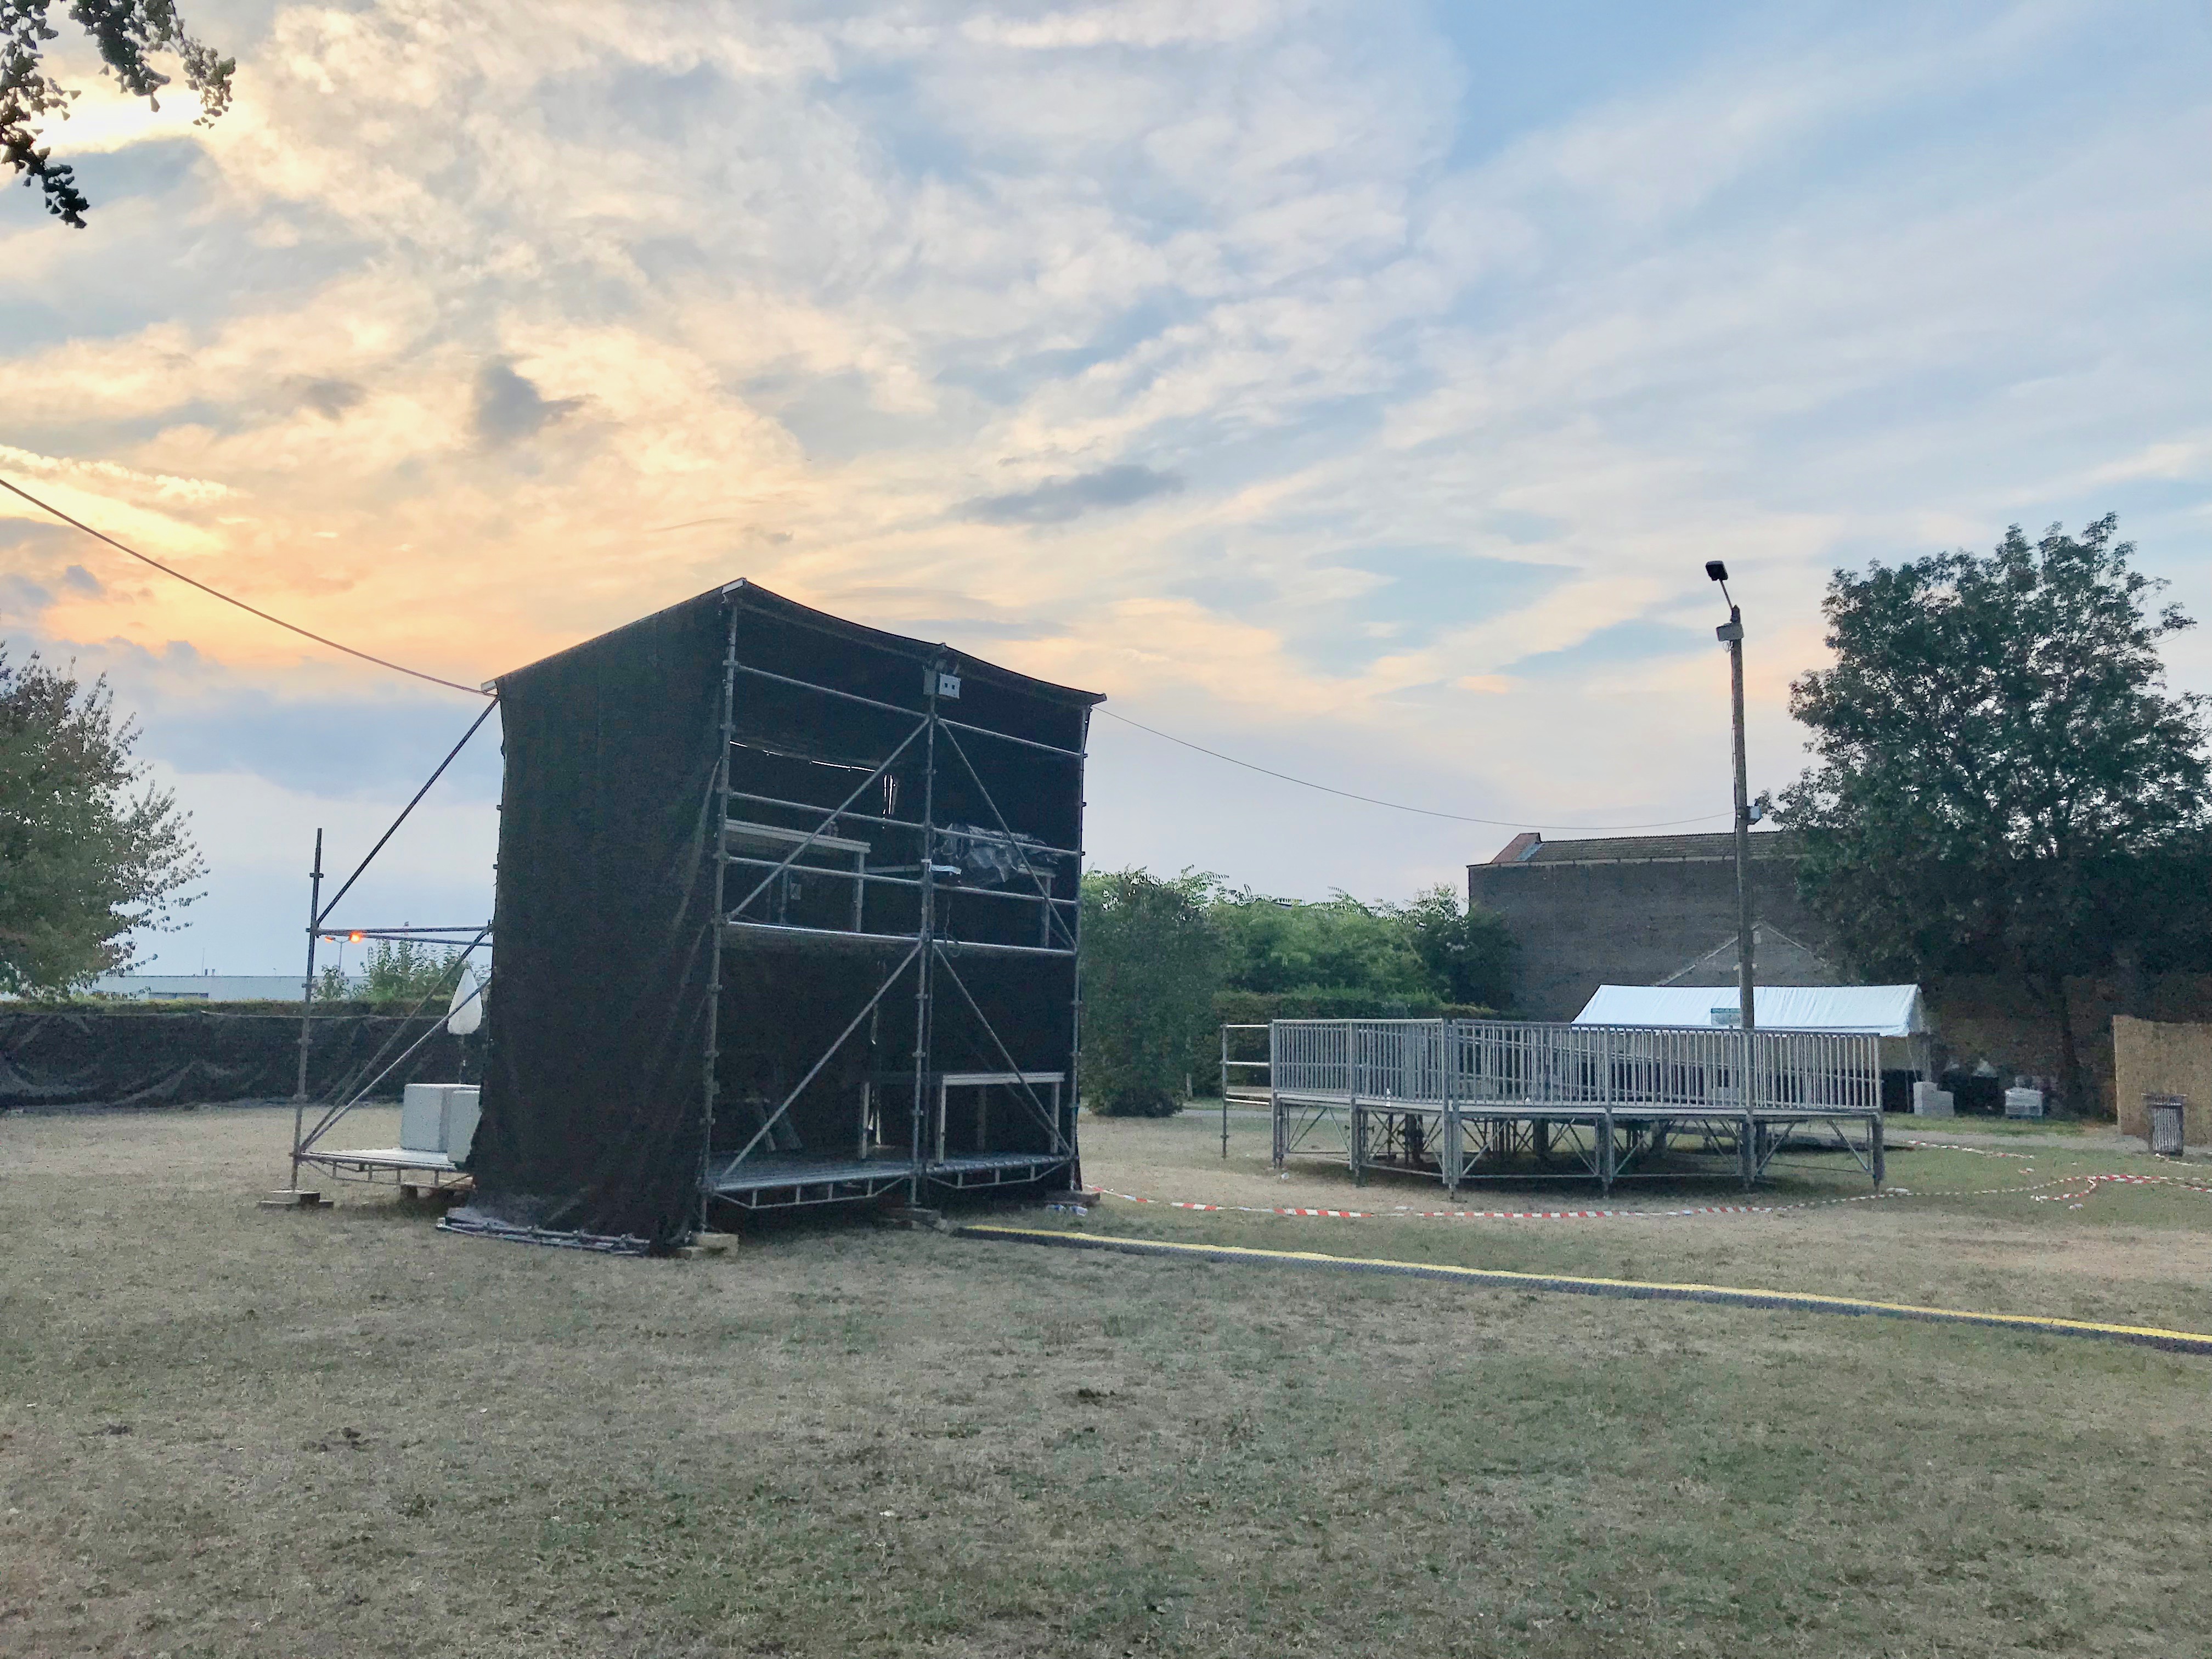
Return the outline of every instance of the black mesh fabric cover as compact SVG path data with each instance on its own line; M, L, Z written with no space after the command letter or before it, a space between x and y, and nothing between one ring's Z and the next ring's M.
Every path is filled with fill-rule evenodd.
M542 1230L655 1244L684 1236L694 1215L703 1120L703 1030L712 937L712 862L705 856L716 763L726 623L721 595L710 592L501 678L504 767L495 905L496 981L488 1006L482 1118L468 1163L477 1193L451 1219L459 1228Z
M921 858L925 669L957 653L839 620L742 582L676 606L501 678L505 774L482 1115L469 1164L477 1193L447 1223L459 1230L607 1248L655 1248L685 1237L698 1218L702 1160L708 1155L705 1072L714 942L712 841L726 647L747 666L733 709L732 788L806 805L775 820L801 828L865 785L870 809L897 822L864 829L885 859ZM766 1105L800 1082L900 959L917 915L910 885L869 888L866 932L894 935L878 946L735 939L725 947L715 1154L738 1152L763 1123ZM1093 696L960 657L959 718L1031 744L940 732L934 795L938 823L1008 823L1044 846L1080 845L1083 733ZM947 1070L1000 1070L1006 1045L1025 1070L1073 1070L1074 964L1065 957L969 957L957 970L999 1035L993 1039L945 978L933 1024L935 1064ZM878 1038L862 1031L833 1054L793 1104L785 1132L809 1155L836 1155L852 1143L860 1080L872 1067L913 1068L911 988L891 994ZM939 933L955 939L1043 943L1040 913L984 896L945 893ZM851 887L805 872L805 895L777 914L805 929L850 928ZM1049 1128L1009 1108L991 1119L991 1152L1048 1149ZM759 869L735 866L726 904L750 919L766 914ZM939 862L979 843L973 834L938 846ZM1066 858L1055 890L1072 896L1076 870ZM896 750L889 776L869 785L870 772ZM983 869L980 885L1009 885L1002 872Z
M283 1012L180 1009L117 1011L45 1010L0 1012L0 1109L94 1105L146 1107L290 1099L297 1078L301 1022L296 1007ZM439 1019L325 1011L311 1021L308 1087L317 1100L368 1082L382 1066L434 1027ZM456 1079L463 1071L460 1040L440 1034L378 1084L377 1098L396 1097L408 1081Z

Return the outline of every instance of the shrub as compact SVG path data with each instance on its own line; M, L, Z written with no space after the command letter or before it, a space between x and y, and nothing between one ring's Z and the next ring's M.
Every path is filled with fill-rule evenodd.
M1084 1094L1092 1110L1109 1115L1169 1115L1179 1110L1194 1044L1211 1028L1222 969L1221 939L1203 904L1207 880L1188 872L1170 881L1133 869L1086 876L1082 883L1084 994L1082 1055Z

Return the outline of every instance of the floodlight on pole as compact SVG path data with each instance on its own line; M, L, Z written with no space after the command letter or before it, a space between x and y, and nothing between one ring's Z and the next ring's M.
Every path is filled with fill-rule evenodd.
M1709 579L1720 586L1729 605L1729 621L1716 629L1717 640L1727 646L1730 656L1733 725L1735 838L1738 921L1740 1022L1745 1030L1755 1030L1754 984L1754 956L1750 886L1748 833L1752 820L1747 784L1742 645L1744 635L1741 611L1727 591L1728 572L1724 561L1711 560L1704 566Z

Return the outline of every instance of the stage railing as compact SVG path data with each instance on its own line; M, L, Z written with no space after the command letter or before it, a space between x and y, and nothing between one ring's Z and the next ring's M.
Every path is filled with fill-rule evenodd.
M1278 1095L1408 1107L1680 1107L1684 1113L1820 1112L1856 1115L1880 1109L1879 1037L1874 1034L1690 1028L1616 1027L1460 1020L1281 1020L1271 1025L1269 1080Z

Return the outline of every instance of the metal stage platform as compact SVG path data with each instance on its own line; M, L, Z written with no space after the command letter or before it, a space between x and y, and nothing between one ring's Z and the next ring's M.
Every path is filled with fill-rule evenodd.
M1070 1167L1067 1153L985 1152L955 1155L922 1161L888 1155L859 1158L817 1158L780 1153L714 1159L708 1170L704 1188L714 1198L751 1210L864 1200L887 1194L909 1182L941 1190L962 1190L1031 1182Z
M1344 1158L1356 1182L1375 1169L1439 1178L1449 1191L1474 1182L1565 1177L1594 1180L1608 1193L1617 1179L1711 1175L1716 1157L1749 1188L1785 1148L1842 1150L1881 1188L1885 1179L1878 1038L1874 1035L1583 1026L1443 1020L1296 1020L1270 1026L1265 1093L1249 1074L1237 1083L1240 1098L1266 1100L1273 1118L1273 1161L1316 1154Z
M386 1178L400 1187L434 1192L458 1188L469 1180L446 1153L395 1147L334 1150L310 1147L296 1154L296 1166L319 1168L337 1179L374 1182Z

